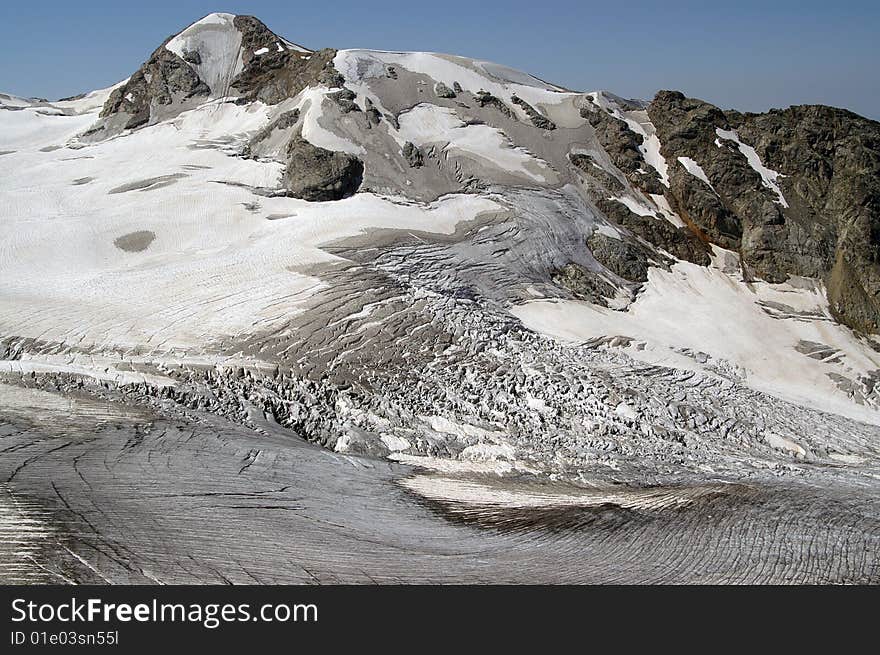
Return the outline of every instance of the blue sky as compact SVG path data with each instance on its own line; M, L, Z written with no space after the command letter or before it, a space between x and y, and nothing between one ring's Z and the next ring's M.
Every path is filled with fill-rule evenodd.
M550 81L579 90L607 89L624 96L649 98L660 88L675 88L722 106L754 111L800 103L821 103L844 107L880 120L880 5L879 1L744 0L730 3L682 2L524 0L485 1L436 0L429 2L370 0L297 1L167 0L63 2L1 2L0 23L5 26L0 44L0 90L20 95L56 98L108 85L131 74L165 38L214 10L256 15L278 34L309 47L360 47L397 50L432 50L491 60L525 70Z

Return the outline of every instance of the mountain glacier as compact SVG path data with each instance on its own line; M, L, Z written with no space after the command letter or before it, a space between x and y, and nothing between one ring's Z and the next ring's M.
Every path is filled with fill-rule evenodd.
M0 188L3 210L0 270L0 430L3 440L0 529L21 539L0 562L3 581L128 582L876 582L880 513L880 337L880 125L844 111L815 105L745 115L665 90L650 102L569 90L497 64L441 54L305 48L279 36L253 17L211 14L165 41L131 77L108 89L56 102L0 95Z

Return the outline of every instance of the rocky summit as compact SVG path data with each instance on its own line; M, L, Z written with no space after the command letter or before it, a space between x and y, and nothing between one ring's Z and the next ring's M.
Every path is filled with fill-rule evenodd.
M15 535L14 547L0 544L0 582L880 582L880 124L842 109L803 105L756 114L723 109L673 90L646 101L568 89L495 63L437 53L305 48L277 34L254 17L212 13L166 39L126 81L57 103L0 94L0 194L4 211L0 280L0 533Z

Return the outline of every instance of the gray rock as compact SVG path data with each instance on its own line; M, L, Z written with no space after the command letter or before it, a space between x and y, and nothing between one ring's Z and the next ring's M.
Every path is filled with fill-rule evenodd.
M434 87L434 91L438 98L443 98L450 99L456 97L456 92L451 89L442 82L438 82Z
M486 91L479 91L474 97L479 107L493 107L509 118L513 117L512 111L510 109L503 101Z
M261 101L267 104L276 104L294 96L308 86L323 84L331 88L342 86L344 80L334 67L332 61L336 53L334 49L325 49L311 53L306 53L290 50L272 53L253 58L250 63L231 83L231 88L241 96L242 102Z
M126 83L113 91L108 98L100 114L100 118L108 118L116 114L123 114L130 117L124 125L124 129L134 129L150 122L154 105L170 105L176 101L182 101L195 97L209 95L210 90L188 63L167 49L163 43L140 69L133 74Z
M368 120L368 126L377 126L381 123L382 117L381 111L377 110L370 99L366 97L365 102L366 108L365 113Z
M569 290L576 298L603 306L607 306L606 298L611 298L615 296L615 288L596 273L576 263L569 263L559 269L551 272L551 278L553 282Z
M534 125L541 129L552 130L556 130L556 124L546 117L541 114L525 101L514 94L511 99L512 102L522 107Z
M407 161L410 167L415 168L420 168L423 164L423 155L420 149L411 142L407 141L404 145L402 150L402 154Z
M357 112L361 111L360 107L355 103L356 95L352 90L345 88L340 91L333 93L327 95L338 104L343 113Z
M663 218L637 215L623 204L615 200L599 199L596 204L607 217L636 236L682 260L704 266L710 264L709 248L694 231L684 227L676 227ZM665 258L658 255L657 259L662 262Z
M607 236L599 232L596 232L587 239L587 244L594 257L606 268L619 277L627 281L639 283L646 282L650 254L645 247L633 242Z
M311 144L300 136L296 136L288 145L286 153L288 162L283 178L283 184L291 196L310 201L326 201L342 199L356 193L363 179L364 165L359 159L346 153L329 151Z
M615 176L600 166L594 165L594 161L592 157L588 155L580 153L573 153L569 155L570 162L587 178L588 178L593 186L599 186L606 192L614 195L618 195L624 191L625 187L623 183Z

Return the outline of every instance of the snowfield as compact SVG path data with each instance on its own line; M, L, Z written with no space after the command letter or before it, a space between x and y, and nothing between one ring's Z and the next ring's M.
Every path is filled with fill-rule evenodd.
M0 135L0 149L17 149L0 159L5 210L0 247L0 275L4 280L0 303L0 329L5 334L99 346L168 350L198 346L291 316L322 283L301 272L311 265L335 259L319 246L370 228L416 229L450 233L458 222L499 207L493 200L472 196L449 196L427 206L395 203L367 193L338 202L322 204L281 197L255 199L251 188L277 188L282 169L279 164L231 157L223 150L269 122L267 107L211 102L174 120L100 144L83 146L74 141L98 116L92 109L76 116L45 116L36 108L12 113ZM142 234L148 237L132 248L119 244L127 235ZM320 100L321 91L306 93L299 105ZM284 220L265 220L265 215L284 216ZM335 146L318 136L319 145ZM34 262L41 262L39 275L35 275Z

